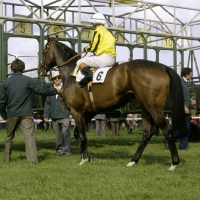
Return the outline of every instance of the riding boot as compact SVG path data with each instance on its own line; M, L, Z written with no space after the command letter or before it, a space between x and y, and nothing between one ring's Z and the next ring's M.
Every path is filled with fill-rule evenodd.
M83 86L87 85L91 80L92 82L92 75L93 75L89 67L85 67L80 71L85 75L84 79L83 77L79 83L79 85L83 87Z
M8 141L10 142L6 142L5 147L5 156L4 160L5 162L9 162L11 158L12 149L13 143L13 141Z

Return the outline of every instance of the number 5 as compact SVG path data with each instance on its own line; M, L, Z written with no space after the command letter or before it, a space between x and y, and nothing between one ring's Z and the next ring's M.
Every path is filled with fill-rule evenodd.
M25 24L21 24L21 33L25 33L25 26L24 28Z

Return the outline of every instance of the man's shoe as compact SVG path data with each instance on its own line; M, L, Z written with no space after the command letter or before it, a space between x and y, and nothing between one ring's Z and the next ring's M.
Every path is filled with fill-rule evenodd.
M164 138L162 141L164 142L165 148L169 150L169 146L167 140Z
M67 152L62 154L65 156L71 156L73 154L70 152Z
M61 151L57 151L56 154L58 156L62 156L63 154L63 152Z

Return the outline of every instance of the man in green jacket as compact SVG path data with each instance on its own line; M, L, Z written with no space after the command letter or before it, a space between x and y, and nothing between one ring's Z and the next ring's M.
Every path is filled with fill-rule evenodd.
M67 155L71 155L70 132L70 127L69 110L66 105L65 105L61 102L61 98L60 95L56 95L52 96L48 96L45 101L44 106L44 121L47 123L50 117L52 120L52 126L55 134L56 144L56 152L58 156L64 155L69 156ZM53 87L56 88L62 89L63 87L62 79L59 72L54 70L52 71L51 72L51 76L53 83Z
M14 72L12 76L4 80L0 88L0 113L6 122L7 135L5 141L5 162L9 162L11 157L14 136L18 126L21 125L22 132L24 133L26 153L26 158L28 163L34 163L38 162L37 153L36 143L34 135L34 122L32 106L31 95L32 91L40 95L44 94L49 95L54 95L58 93L62 93L62 90L57 90L54 88L47 89L42 87L42 86L31 78L21 74L25 68L24 62L19 59L15 59L11 65L11 70Z

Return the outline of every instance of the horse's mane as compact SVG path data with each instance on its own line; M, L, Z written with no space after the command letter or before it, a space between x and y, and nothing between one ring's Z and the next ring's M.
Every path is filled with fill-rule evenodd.
M61 51L59 52L63 52L60 55L63 61L64 62L68 60L78 54L76 53L78 52L76 52L65 44L58 41L54 40L56 42L57 46ZM82 56L77 56L77 57L70 61L67 65L67 67L62 67L63 71L64 74L65 72L65 77L67 77L67 74L71 74L74 69L76 65L77 59L78 61L81 57Z
M58 46L61 48L64 53L63 54L63 60L65 61L69 59L77 54L77 52L76 52L72 49L70 48L65 44L57 41Z

